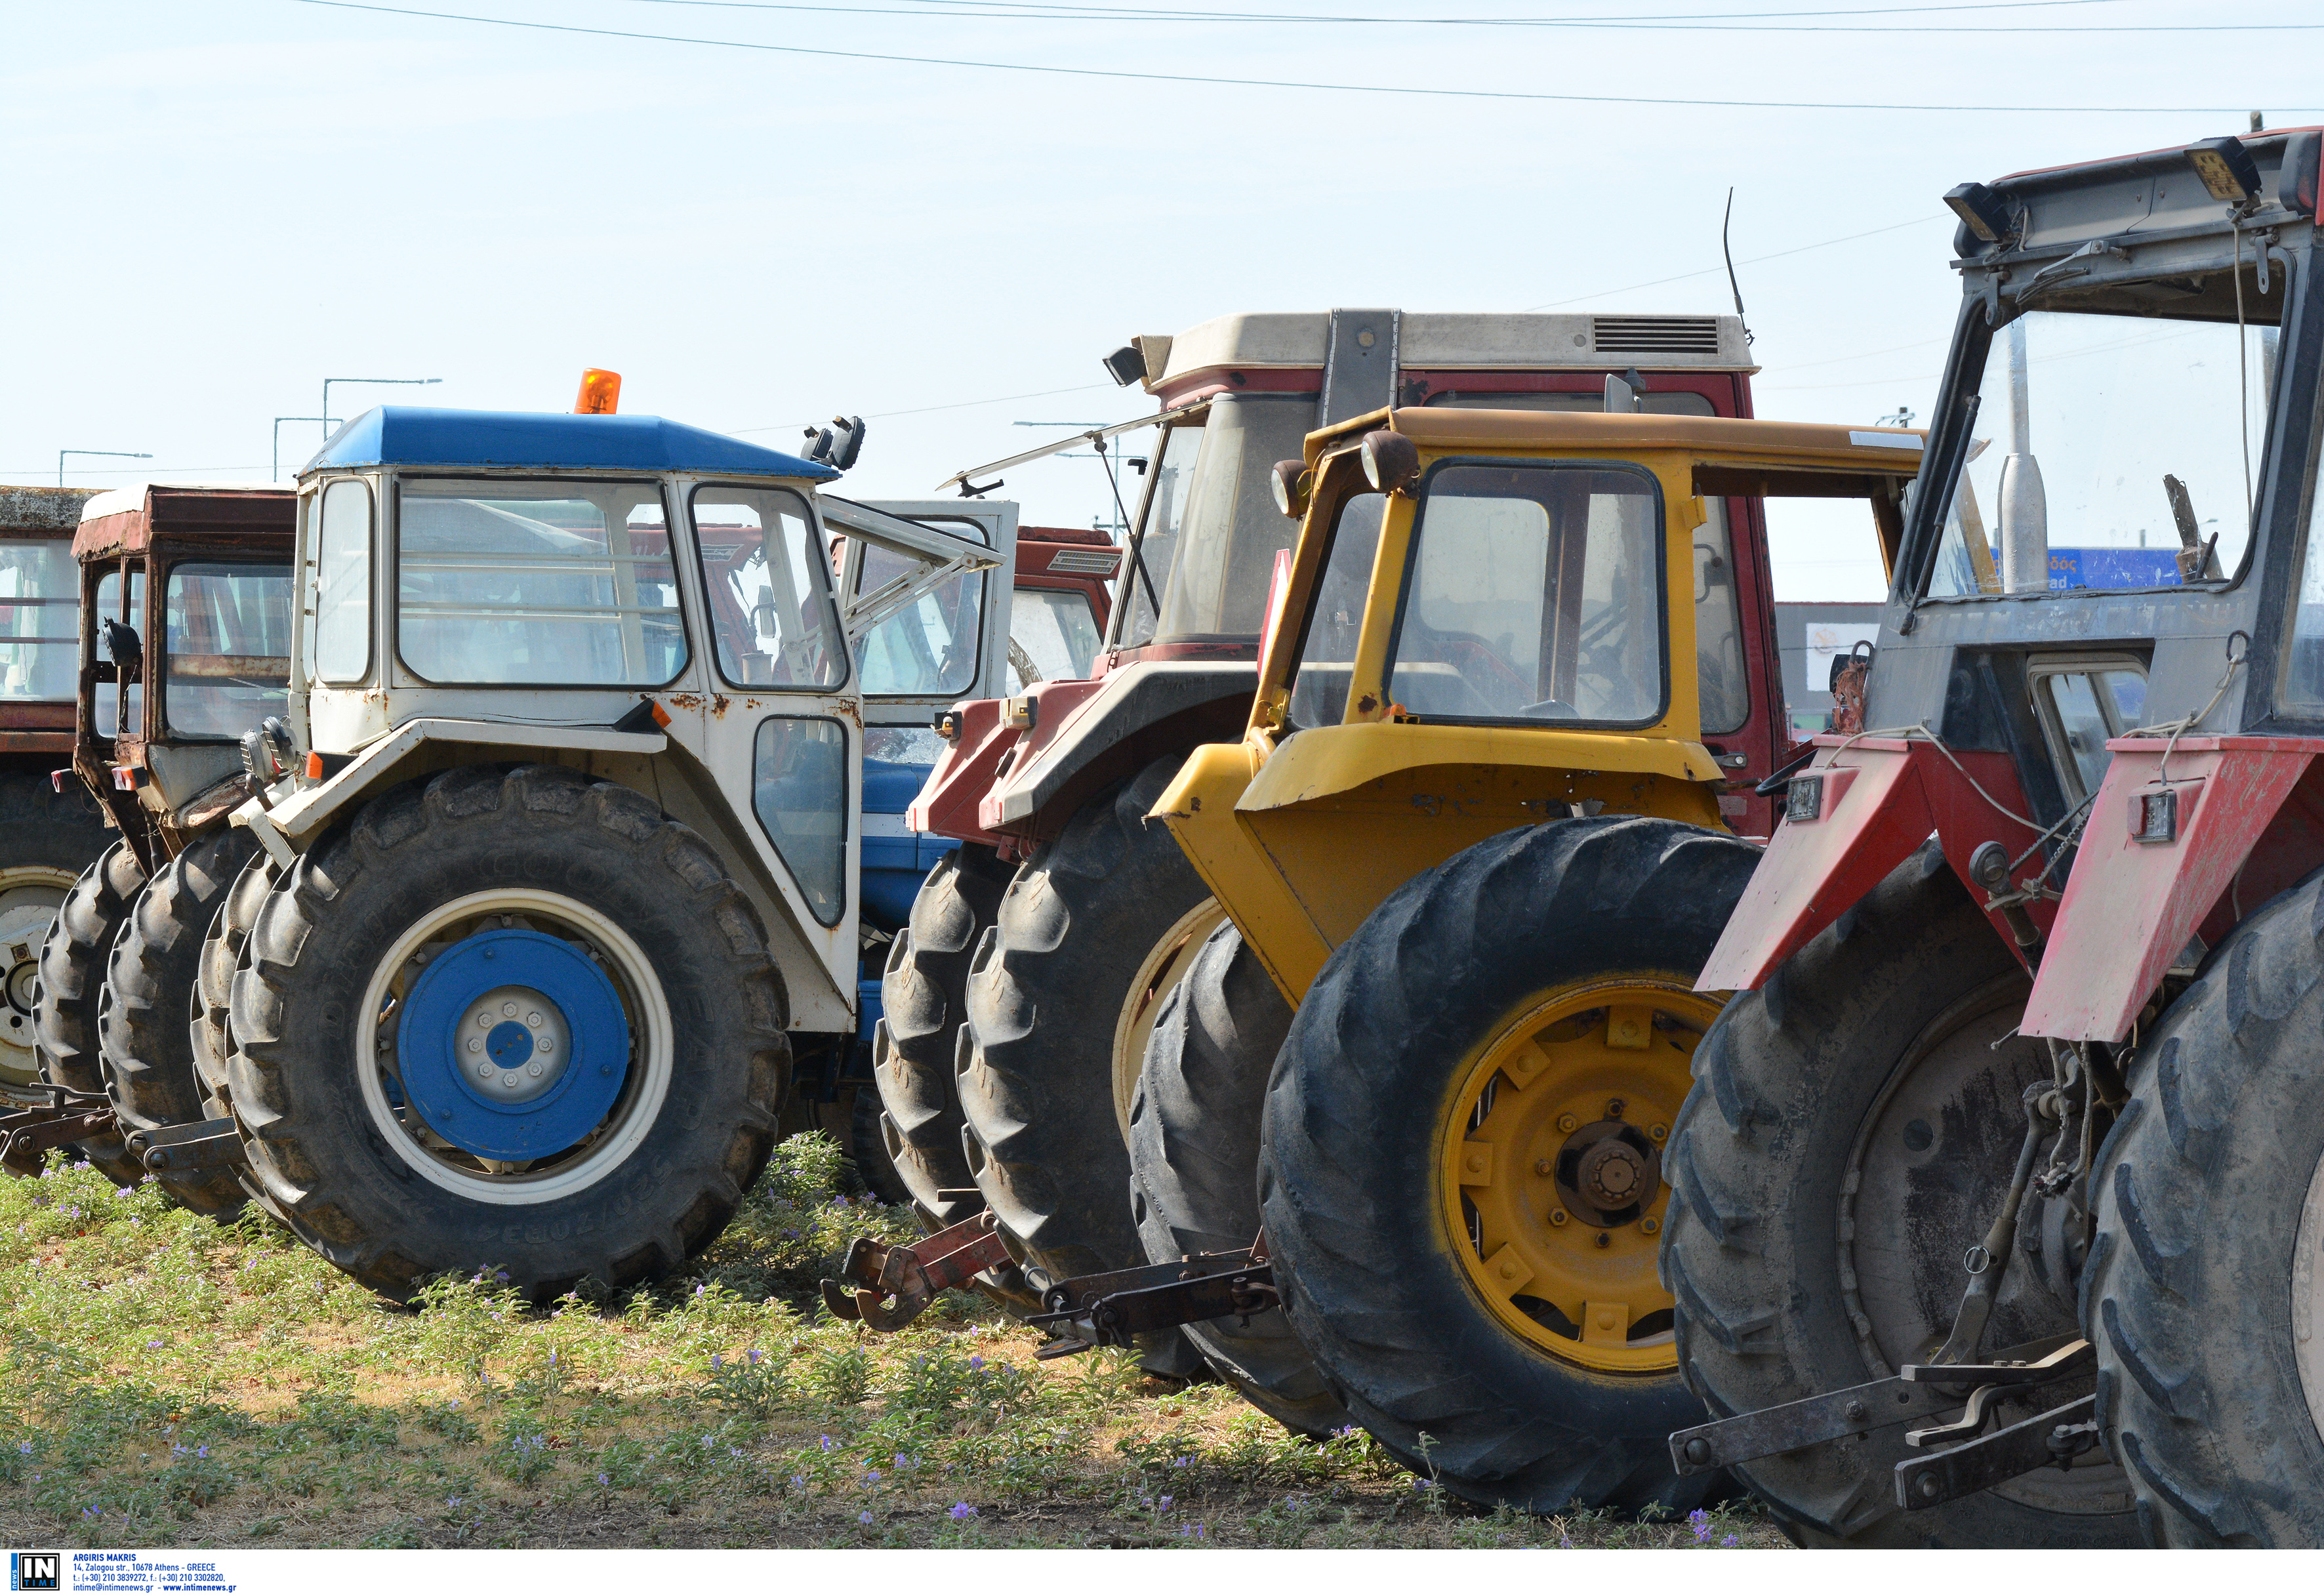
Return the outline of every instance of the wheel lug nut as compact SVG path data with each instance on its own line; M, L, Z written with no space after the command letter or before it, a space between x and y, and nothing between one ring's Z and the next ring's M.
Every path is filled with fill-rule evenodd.
M504 1001L502 1007L502 1012L504 1017L513 1018L517 1011L516 1005L512 1001Z
M1595 1245L1601 1249L1610 1248L1610 1234L1601 1231L1597 1236Z
M1578 1120L1571 1112L1559 1115L1556 1124L1558 1130L1562 1132L1570 1134L1578 1128Z
M1660 1227L1659 1221L1649 1215L1641 1222L1641 1229L1644 1233L1650 1235L1658 1233Z
M537 1011L527 1014L527 1024L537 1029L544 1023L542 1015Z
M1549 1215L1549 1222L1554 1227L1561 1227L1568 1223L1568 1213L1561 1208L1552 1210Z
M1609 1120L1618 1120L1621 1118L1626 1107L1625 1100L1618 1098L1609 1100L1604 1117Z
M1553 1173L1554 1167L1552 1161L1546 1158L1536 1160L1534 1172L1538 1176L1546 1176Z
M483 1046L482 1038L470 1038L467 1045L467 1049L472 1053L481 1052Z
M504 1089L512 1089L519 1084L518 1077L512 1074L503 1075L502 1084Z
M1658 1142L1665 1140L1669 1133L1667 1126L1658 1123L1651 1126L1648 1133L1651 1139Z

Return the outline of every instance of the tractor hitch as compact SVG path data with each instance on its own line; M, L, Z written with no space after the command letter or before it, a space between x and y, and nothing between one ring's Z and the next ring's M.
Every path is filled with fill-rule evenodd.
M860 1321L882 1333L899 1330L920 1315L939 1291L962 1284L980 1273L1011 1261L993 1217L988 1211L907 1246L890 1245L864 1236L853 1240L844 1258L841 1279L825 1278L820 1284L825 1305L836 1318Z
M1894 1477L1897 1503L1906 1510L1929 1508L1978 1492L2045 1466L2070 1468L2075 1458L2098 1445L2098 1427L2094 1419L2095 1394L2088 1394L1952 1449L1922 1459L1910 1459L1895 1465ZM1981 1397L1996 1388L1983 1387L1976 1395Z
M247 1162L234 1119L229 1117L154 1128L150 1130L133 1133L124 1139L128 1150L145 1168L159 1173L175 1173Z
M1025 1323L1055 1334L1036 1352L1037 1359L1047 1360L1092 1351L1102 1345L1130 1346L1141 1333L1222 1317L1249 1318L1279 1305L1280 1298L1262 1243L1237 1251L1186 1256L1180 1260L1073 1278L1052 1286L1043 1294L1047 1313L1028 1316Z
M46 1105L28 1107L0 1114L0 1167L15 1175L36 1178L42 1171L42 1155L50 1149L112 1130L116 1122L111 1107L60 1102Z
M2006 1388L2026 1388L2086 1373L2091 1358L2089 1343L2070 1333L2022 1344L1986 1364L1908 1365L1897 1376L1675 1432L1670 1439L1674 1466L1681 1476L1700 1473L1878 1429L1965 1406L1961 1387L1971 1386L1965 1403L1978 1423L1969 1430L1946 1425L1908 1433L1908 1441L1916 1445L1981 1429L1992 1397ZM1931 1459L1899 1465L1900 1471L1926 1468ZM1928 1506L1951 1498L1941 1496L1930 1501L1909 1500L1906 1507Z

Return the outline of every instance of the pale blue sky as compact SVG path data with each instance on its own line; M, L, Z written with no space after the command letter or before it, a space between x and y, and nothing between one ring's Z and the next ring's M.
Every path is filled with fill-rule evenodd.
M1135 332L1170 332L1225 311L1392 304L1417 310L1728 309L1718 210L1734 184L1738 262L1882 227L1892 231L1741 267L1765 416L1865 421L1904 404L1926 414L1957 295L1940 195L1957 180L2240 131L2247 104L2278 125L2320 119L2313 61L2324 32L1965 32L2316 22L2314 7L2260 1L2230 13L2136 0L1767 18L1841 9L1842 0L1687 0L1626 8L1598 0L1446 0L1424 9L1299 0L1276 14L1503 19L1720 14L1728 25L1599 28L1009 15L950 0L790 9L653 0L439 0L406 8L818 49L1133 71L1543 93L1736 99L2164 107L2133 115L1583 105L1109 80L543 32L282 0L91 0L46 6L0 9L0 169L9 226L0 481L54 481L59 448L146 450L154 461L77 460L68 482L110 485L134 472L266 475L272 417L315 414L325 376L441 376L437 388L335 390L338 414L398 396L468 407L568 409L583 365L621 370L625 408L791 444L800 424L842 410L875 417L851 494L918 497L955 468L1022 448L1042 434L1012 422L1126 420L1150 402L1111 387L1095 358ZM1878 567L1856 530L1800 525L1776 545L1780 597L1877 597ZM1107 502L1094 461L1058 460L1010 474L1028 520L1086 523ZM318 440L310 423L283 428L286 470Z

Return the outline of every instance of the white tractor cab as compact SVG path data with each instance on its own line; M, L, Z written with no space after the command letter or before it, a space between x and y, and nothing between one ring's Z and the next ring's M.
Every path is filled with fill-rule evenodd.
M262 847L211 936L234 969L222 1090L254 1184L302 1236L364 1283L401 1296L443 1270L493 1266L533 1296L625 1285L671 1268L716 1235L768 1155L796 1056L853 1043L865 941L862 803L890 764L910 764L932 705L1000 690L1008 667L1007 598L1017 512L1003 503L864 506L820 494L833 467L655 417L471 412L386 407L351 420L301 472L290 720L245 743L268 787L234 814ZM964 580L993 619L962 624Z

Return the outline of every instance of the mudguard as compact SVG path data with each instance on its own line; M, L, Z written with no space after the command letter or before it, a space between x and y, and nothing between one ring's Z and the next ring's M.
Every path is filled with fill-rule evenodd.
M2015 818L2027 808L2007 753L1945 750L1929 739L1824 735L1811 768L1794 778L1784 816L1697 983L1698 992L1743 991L1760 987L1789 955L1848 910L1933 834L1940 836L1947 860L1967 885L1967 860L1984 841L1999 839L2015 854L2034 843L2039 829ZM2047 901L2026 906L2037 927L2046 927L2055 910ZM1996 931L2015 946L2004 920L1989 911Z
M2171 744L2153 737L2110 740L2111 762L2094 801L2020 1028L2027 1035L2115 1043L2126 1038L2175 956L2200 929L2215 943L2237 919L2324 859L2324 795L2311 772L2324 739L2255 736L2190 736Z

